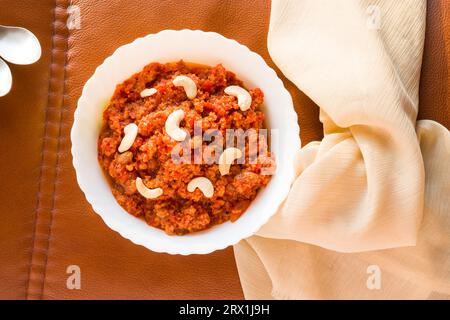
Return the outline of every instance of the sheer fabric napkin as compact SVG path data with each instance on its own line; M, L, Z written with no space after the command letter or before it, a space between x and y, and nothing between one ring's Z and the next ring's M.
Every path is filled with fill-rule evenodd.
M426 1L422 0L394 1L353 0L348 1L308 0L273 0L268 45L271 56L282 72L320 107L320 118L324 126L324 140L305 145L298 153L297 170L298 176L287 199L276 215L254 236L235 246L235 253L243 290L247 299L269 298L298 299L397 298L403 299L444 297L450 293L450 132L440 124L428 120L416 122L418 110L418 91L424 38Z

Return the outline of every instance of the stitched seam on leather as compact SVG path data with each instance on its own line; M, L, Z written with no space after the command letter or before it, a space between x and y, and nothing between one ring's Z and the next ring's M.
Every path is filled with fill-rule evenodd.
M66 104L66 90L67 74L69 43L70 34L69 32L65 38L65 46L63 80L63 85L62 98L60 112L60 123L58 131L58 139L56 153L57 158L56 161L55 173L55 177L53 185L53 191L52 204L50 214L51 219L48 231L47 250L45 258L44 271L44 275L42 281L42 292L41 299L43 296L44 288L47 277L47 267L52 233L53 223L55 219L54 214L56 204L57 184L60 179L60 175L59 175L61 168L60 169L61 143L62 139L66 139L67 138L62 136L62 123L65 109L63 108ZM65 0L61 0L65 5L67 1Z
M58 174L59 153L61 126L62 114L65 90L65 79L66 69L68 44L68 37L64 36L65 28L64 12L66 7L66 0L55 0L53 20L52 43L52 48L47 106L45 120L45 126L42 147L42 156L40 172L38 193L35 214L35 218L27 292L26 299L41 299L43 294L48 257L49 241L52 226L55 198L55 192ZM64 56L60 57L60 51ZM57 132L53 138L53 132ZM56 130L52 129L56 126ZM62 44L60 39L62 37Z
M52 52L50 60L50 73L48 81L47 94L48 94L47 103L47 108L45 112L44 131L42 139L41 152L41 166L39 174L38 185L38 190L36 202L36 207L35 211L33 229L32 242L32 246L30 256L30 263L26 293L26 298L29 299L30 293L30 288L32 284L31 279L31 274L33 270L33 257L35 253L35 241L36 241L38 213L41 201L42 183L43 171L46 166L44 164L45 155L46 153L44 149L45 147L45 143L48 132L48 128L49 112L48 108L50 103L51 85L51 80L54 74L53 70L53 66L54 56L53 51L55 46L54 41L55 33L56 25L55 27L56 13L56 4L57 6L56 0L54 2L52 25L52 46L51 48Z

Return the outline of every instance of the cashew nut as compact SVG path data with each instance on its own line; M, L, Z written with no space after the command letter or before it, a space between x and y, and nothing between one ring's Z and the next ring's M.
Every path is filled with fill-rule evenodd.
M187 190L190 192L194 192L196 188L197 188L202 191L205 197L210 198L212 197L214 193L214 189L213 185L210 180L204 177L198 177L193 179L189 182L187 186Z
M183 110L182 109L178 109L170 114L167 119L165 123L165 128L168 135L172 138L177 141L184 141L186 137L187 133L179 127L180 122L183 120L184 116L185 115Z
M252 98L249 92L243 88L238 86L229 86L224 89L225 93L229 95L237 97L239 106L241 111L245 111L249 109L251 105L252 102Z
M131 123L124 127L124 132L125 134L118 148L118 152L122 153L130 149L134 142L138 132L138 127L135 123Z
M140 93L140 95L142 98L151 96L155 94L156 92L157 94L157 89L153 88L147 88L143 90Z
M219 170L221 174L222 175L226 175L229 173L231 164L233 163L233 161L242 157L242 153L241 150L233 147L232 147L225 149L219 158Z
M162 195L163 194L163 190L162 188L158 188L152 189L146 187L143 181L140 177L137 177L136 182L136 187L138 192L144 197L148 199L153 199L158 197Z
M191 99L195 98L197 94L197 87L194 81L190 78L182 75L183 76L178 76L173 80L173 84L176 86L181 86L183 87L188 98Z

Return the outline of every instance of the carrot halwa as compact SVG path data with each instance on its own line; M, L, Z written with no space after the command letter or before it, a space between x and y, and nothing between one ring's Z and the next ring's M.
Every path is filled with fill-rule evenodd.
M239 107L237 97L224 93L225 87L238 86L244 88L243 83L232 72L225 70L222 65L211 67L180 62L167 64L151 63L140 72L118 85L103 115L104 123L98 141L98 160L111 182L112 191L119 204L132 215L144 218L149 225L162 229L167 233L180 235L205 229L229 220L236 221L245 211L260 189L270 181L270 175L262 174L261 169L275 166L268 148L260 148L255 161L248 161L252 152L247 138L243 152L245 159L242 163L233 162L227 175L221 175L218 164L206 161L199 163L194 161L194 149L199 148L204 158L216 156L211 141L191 139L189 145L192 150L192 161L185 163L176 161L172 155L172 150L181 143L173 139L166 131L165 123L171 113L177 110L183 110L184 117L178 126L187 132L187 140L194 136L194 124L201 125L203 132L213 129L219 131L225 138L227 129L254 130L258 133L264 126L264 113L258 109L263 102L263 93L259 88L247 90L251 97L251 104L249 110L243 111ZM196 177L207 177L215 189L212 197L206 197L199 188L189 193L187 186ZM134 142L128 150L122 153L117 150L124 136L124 127L132 123L136 124L138 129ZM186 76L193 80L198 88L195 98L189 100L182 86L175 86L173 82L174 78L181 75ZM156 198L149 199L141 195L135 187L137 178L141 178L147 188L162 188L162 194ZM142 97L140 93L149 88L157 89L150 95ZM267 140L259 138L259 147L267 145ZM223 151L227 147L223 140Z

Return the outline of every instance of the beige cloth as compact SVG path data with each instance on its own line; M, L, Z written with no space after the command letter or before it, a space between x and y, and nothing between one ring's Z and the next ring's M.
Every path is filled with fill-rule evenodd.
M336 1L322 0L273 0L268 44L271 57L286 76L320 106L325 135L323 141L307 144L298 154L298 176L287 199L276 215L254 236L235 246L235 253L243 290L247 299L269 298L306 299L396 298L403 299L443 298L450 293L450 132L434 121L416 121L418 109L418 91L424 38L426 5L424 0L397 1L349 0ZM372 287L373 268L379 268L380 289Z

